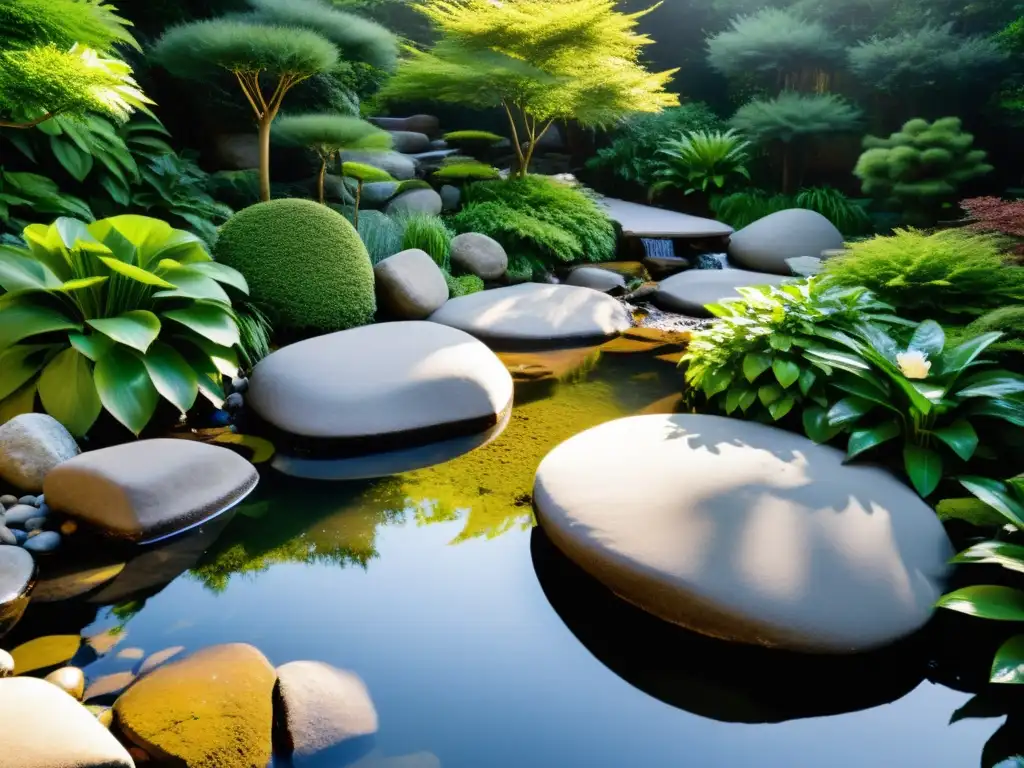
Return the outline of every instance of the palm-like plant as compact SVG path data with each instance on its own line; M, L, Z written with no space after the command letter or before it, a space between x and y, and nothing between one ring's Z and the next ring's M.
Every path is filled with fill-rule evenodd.
M31 225L23 232L28 248L0 246L0 346L0 410L10 413L33 411L37 392L45 410L76 435L85 435L104 409L137 435L152 418L161 396L185 414L193 405L200 392L219 408L224 397L220 378L237 374L239 329L226 286L245 295L249 291L244 277L233 269L213 261L198 237L155 219L127 214L87 224L62 217L50 225Z
M662 190L673 187L684 189L686 194L697 192L707 192L711 184L719 190L725 186L730 176L737 175L750 179L745 163L749 159L748 150L750 143L734 130L723 131L695 131L666 142L658 151L661 167L656 173L658 181L649 188L649 198L653 199Z

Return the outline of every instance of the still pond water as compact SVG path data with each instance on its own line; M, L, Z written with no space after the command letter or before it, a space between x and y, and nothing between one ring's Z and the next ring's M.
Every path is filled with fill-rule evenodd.
M550 548L540 531L533 529L529 497L534 469L545 453L569 435L612 418L635 413L678 391L678 372L661 360L588 355L584 365L555 387L548 383L517 391L517 408L507 429L497 442L447 464L371 483L334 484L286 481L266 471L260 489L233 517L128 567L115 581L88 599L31 607L15 632L18 642L44 634L107 632L111 647L78 659L90 680L131 669L140 648L147 654L176 645L192 651L215 643L248 642L260 648L275 665L298 659L320 660L355 671L366 682L380 716L380 728L369 753L354 756L360 768L452 768L740 766L921 766L958 768L979 765L984 744L1001 721L969 719L949 725L950 717L971 695L927 681L928 663L919 646L864 661L810 660L731 647L666 627L609 596ZM348 763L335 754L310 765L337 768ZM642 499L643 478L637 478L637 498Z

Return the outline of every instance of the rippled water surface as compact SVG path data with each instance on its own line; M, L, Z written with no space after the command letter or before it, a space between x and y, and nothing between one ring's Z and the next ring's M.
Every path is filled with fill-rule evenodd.
M445 465L369 484L292 483L270 476L223 529L176 542L91 598L30 607L17 635L111 631L84 662L90 680L132 668L137 648L148 654L175 645L191 650L223 642L252 642L274 663L311 658L353 670L365 680L378 710L381 727L368 754L352 756L363 766L402 768L709 766L975 766L998 720L968 720L948 726L951 715L970 695L925 681L925 657L915 648L865 661L796 659L727 646L660 625L604 593L560 556L533 527L529 495L534 467L550 448L573 433L612 418L640 411L678 390L675 367L656 360L605 359L596 365L594 356L555 390L517 391L518 406L504 435L493 444ZM335 768L346 763L336 754L312 765ZM642 499L643 477L637 477L637 499Z

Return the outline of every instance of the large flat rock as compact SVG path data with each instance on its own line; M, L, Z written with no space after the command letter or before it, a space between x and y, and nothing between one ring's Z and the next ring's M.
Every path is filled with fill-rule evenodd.
M602 198L599 202L606 210L610 218L619 223L626 237L660 238L703 238L729 236L734 230L729 225L709 219L611 198Z
M692 269L662 280L654 297L654 302L664 309L696 317L706 317L711 315L704 306L724 300L740 298L736 288L757 285L777 285L788 279L780 275L762 273L736 269L714 270L700 270Z
M134 442L84 453L58 466L47 475L44 485L46 501L51 508L97 527L108 534L134 541L152 541L193 527L235 505L255 487L259 477L254 467L239 455L227 449L194 441L175 439L154 439Z
M561 343L603 339L614 336L631 327L631 321L624 307L616 300L600 292L577 286L525 283L518 285L490 290L450 300L429 318L433 322L460 329L496 345L552 342Z
M624 599L666 620L722 639L812 652L855 653L886 645L919 629L931 617L934 601L943 593L952 547L932 509L895 476L876 466L843 464L844 452L773 427L716 416L692 415L648 415L616 420L588 430L559 445L540 463L533 494L540 524L555 545L572 560Z

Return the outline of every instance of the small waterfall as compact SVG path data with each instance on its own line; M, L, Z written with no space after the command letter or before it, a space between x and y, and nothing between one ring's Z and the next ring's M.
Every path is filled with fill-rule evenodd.
M675 258L674 244L672 240L668 239L641 238L647 258Z

